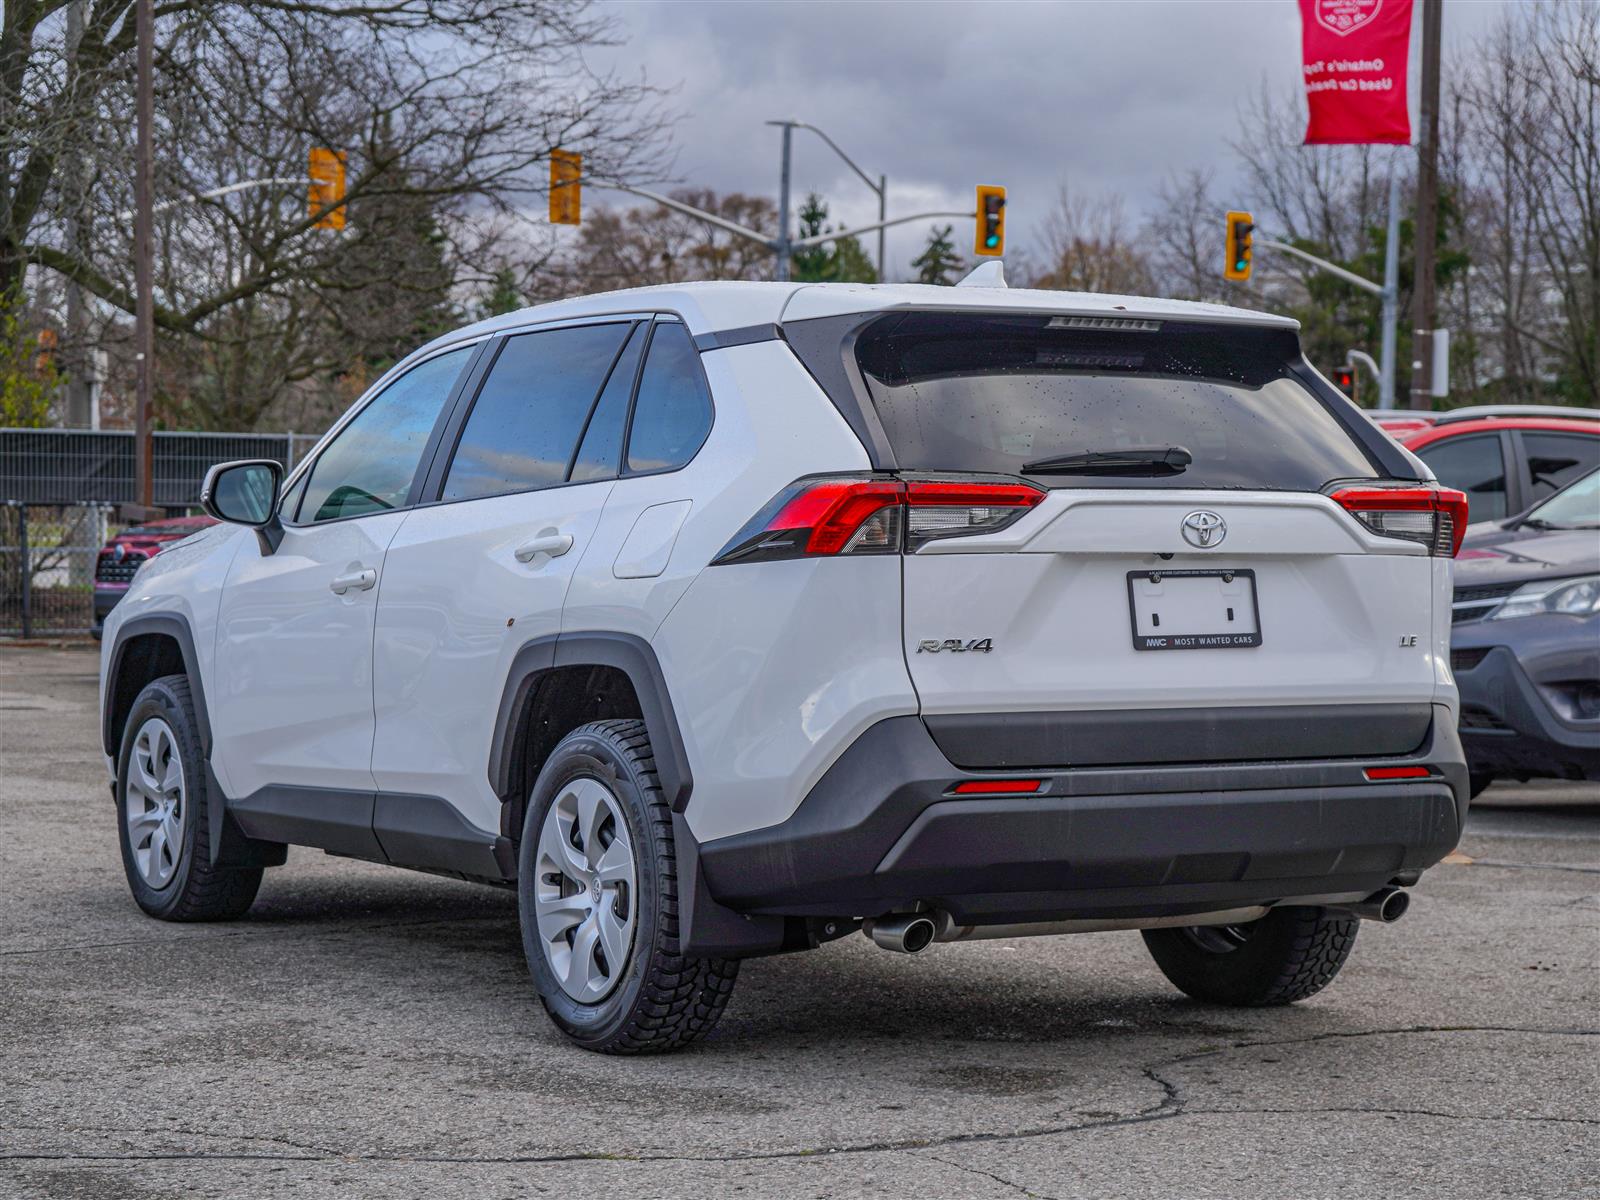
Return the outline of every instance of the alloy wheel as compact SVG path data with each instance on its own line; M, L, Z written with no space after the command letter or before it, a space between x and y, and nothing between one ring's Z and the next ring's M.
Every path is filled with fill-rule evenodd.
M547 962L566 995L581 1003L596 1004L612 992L624 975L634 939L637 913L635 860L621 804L607 786L592 777L577 777L564 786L548 809L542 823L535 860L534 903L540 942Z

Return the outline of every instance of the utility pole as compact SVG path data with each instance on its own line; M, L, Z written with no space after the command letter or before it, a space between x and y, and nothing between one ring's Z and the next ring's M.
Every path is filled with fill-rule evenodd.
M154 340L153 257L153 0L137 0L136 23L137 110L135 213L136 338L136 382L135 467L137 520L153 516L153 454L152 439Z
M88 429L92 422L92 378L94 358L88 345L87 315L82 286L69 277L65 286L67 338L67 381L65 391L65 426ZM85 193L83 156L77 133L77 120L68 123L71 131L63 175L67 207L67 242L78 261L88 261L87 224L84 219ZM67 72L69 89L75 89L79 76L78 52L86 22L87 0L70 0L66 14ZM75 118L78 110L75 102L72 111Z
M1414 329L1413 338L1410 408L1425 410L1432 409L1433 332L1437 324L1435 281L1438 193L1438 153L1442 0L1423 0L1422 46L1421 131L1416 201Z
M134 144L133 251L134 295L133 344L138 376L134 390L133 462L134 504L142 521L153 516L155 508L155 458L150 439L155 390L155 245L154 182L150 176L154 163L155 87L155 0L138 0L137 28L133 30L138 40L138 138Z

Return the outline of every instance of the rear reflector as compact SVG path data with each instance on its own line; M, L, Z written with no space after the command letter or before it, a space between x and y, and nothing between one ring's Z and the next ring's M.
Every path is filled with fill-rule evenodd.
M1043 781L1036 779L1012 779L1010 780L983 780L969 781L958 784L951 790L956 794L988 794L1033 793L1039 791Z
M1019 480L984 478L903 479L884 476L819 476L797 481L774 497L718 554L712 563L765 561L798 557L911 552L936 539L995 532L1011 524L1045 497L1043 490Z
M1427 547L1433 556L1454 557L1459 550L1468 520L1468 503L1465 494L1454 489L1425 487L1349 487L1334 491L1331 497L1370 530L1379 535L1417 542Z
M1381 767L1365 769L1364 775L1370 781L1423 778L1429 777L1432 773L1429 768L1422 766L1399 766L1395 767Z

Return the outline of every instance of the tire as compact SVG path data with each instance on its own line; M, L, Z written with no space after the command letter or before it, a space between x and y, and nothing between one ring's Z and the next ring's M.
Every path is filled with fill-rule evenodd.
M1469 772L1469 799L1475 799L1493 783L1497 777L1492 774L1485 772Z
M1221 1005L1258 1007L1289 1004L1310 997L1332 982L1352 950L1360 920L1315 907L1280 907L1248 925L1211 928L1168 928L1143 931L1146 946L1163 974L1182 991L1199 1001Z
M172 675L155 680L140 692L129 713L117 762L116 809L123 864L134 900L149 916L172 921L206 921L234 919L249 911L264 875L261 867L217 867L211 863L207 779L192 697L186 676ZM163 820L154 818L169 803L169 816Z
M601 1053L632 1054L672 1050L707 1034L728 1003L738 970L738 960L684 957L679 950L677 870L670 809L662 796L645 726L638 720L605 720L579 727L557 745L542 769L528 805L519 851L518 893L524 949L535 987L550 1018L575 1044ZM608 945L621 963L615 965L605 956Z

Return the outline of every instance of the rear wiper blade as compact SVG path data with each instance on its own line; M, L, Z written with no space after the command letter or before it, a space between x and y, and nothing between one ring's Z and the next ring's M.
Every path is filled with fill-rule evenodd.
M1073 474L1092 475L1165 476L1179 474L1194 460L1191 453L1182 446L1142 447L1089 451L1046 458L1025 464L1021 469L1022 474Z

